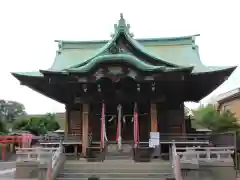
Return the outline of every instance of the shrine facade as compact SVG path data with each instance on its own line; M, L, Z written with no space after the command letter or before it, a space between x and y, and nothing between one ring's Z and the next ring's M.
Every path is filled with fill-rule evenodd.
M106 142L111 143L116 143L121 149L121 145L127 142L133 143L134 147L138 147L141 142L148 142L150 134L150 132L160 132L160 134L186 134L184 115L184 102L188 101L197 102L210 93L226 80L229 77L236 67L205 66L200 60L199 49L195 42L196 35L180 37L145 39L134 39L133 35L130 31L130 27L121 14L120 20L114 26L114 32L111 36L111 40L95 41L57 41L58 47L55 59L50 69L31 72L12 73L21 83L36 91L61 103L66 105L66 134L80 134L82 145L82 153L86 154L87 149L92 142L99 142L99 146L100 150L104 150Z

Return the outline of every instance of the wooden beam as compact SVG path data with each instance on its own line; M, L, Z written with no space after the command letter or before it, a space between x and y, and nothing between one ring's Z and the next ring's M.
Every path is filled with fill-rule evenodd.
M157 109L156 104L151 103L151 111L150 109L151 115L151 132L158 132L158 128L157 113Z

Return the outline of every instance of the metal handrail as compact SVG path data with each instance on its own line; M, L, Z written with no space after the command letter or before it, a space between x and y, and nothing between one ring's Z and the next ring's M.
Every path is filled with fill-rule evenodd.
M172 142L172 165L173 173L175 180L183 180L181 173L180 157L179 156L177 153L176 148L176 146L174 142Z
M61 143L59 147L53 154L52 159L52 168L54 168L59 160L61 156L61 155L63 152L63 146Z
M63 152L63 146L61 141L59 145L59 146L56 151L52 154L52 158L50 158L49 165L47 171L47 173L46 180L52 180L53 174L53 170L54 172L56 165L57 167L58 162L60 162L60 159Z

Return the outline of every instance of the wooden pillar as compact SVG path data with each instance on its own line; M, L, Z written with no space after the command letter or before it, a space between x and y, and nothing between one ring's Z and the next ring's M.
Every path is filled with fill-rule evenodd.
M64 128L65 136L66 138L69 132L69 119L70 121L69 116L69 110L68 106L65 106L65 127Z
M151 132L158 132L158 128L157 115L157 108L156 104L151 103L151 111L150 109L151 115Z
M89 104L83 104L82 107L82 151L83 155L87 156L86 155L86 151L88 146L89 139L88 138L88 131L89 121L88 123L89 119Z

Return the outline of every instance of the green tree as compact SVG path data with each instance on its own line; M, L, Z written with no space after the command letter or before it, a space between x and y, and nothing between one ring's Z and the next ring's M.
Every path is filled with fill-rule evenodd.
M0 121L0 134L3 135L1 134L6 134L8 132L7 129L6 124L2 121Z
M30 132L36 135L40 135L44 134L48 131L54 131L60 128L60 126L57 121L55 117L55 114L48 113L48 114L42 116L34 117L30 117L26 119L23 119L15 121L13 127L16 130L25 130Z
M23 128L25 128L28 124L30 119L26 119L28 118L24 119L20 119L16 120L13 124L13 127L11 127L15 130L23 130Z
M194 119L196 122L198 124L213 131L214 132L221 132L234 130L238 130L240 129L240 125L237 123L237 119L234 115L233 113L228 110L226 110L219 112L214 105L210 105L210 104L205 106L201 106L196 110L191 111L193 112Z
M18 102L14 101L12 101L0 100L0 120L4 121L11 122L25 115L26 115L25 109L24 105Z

